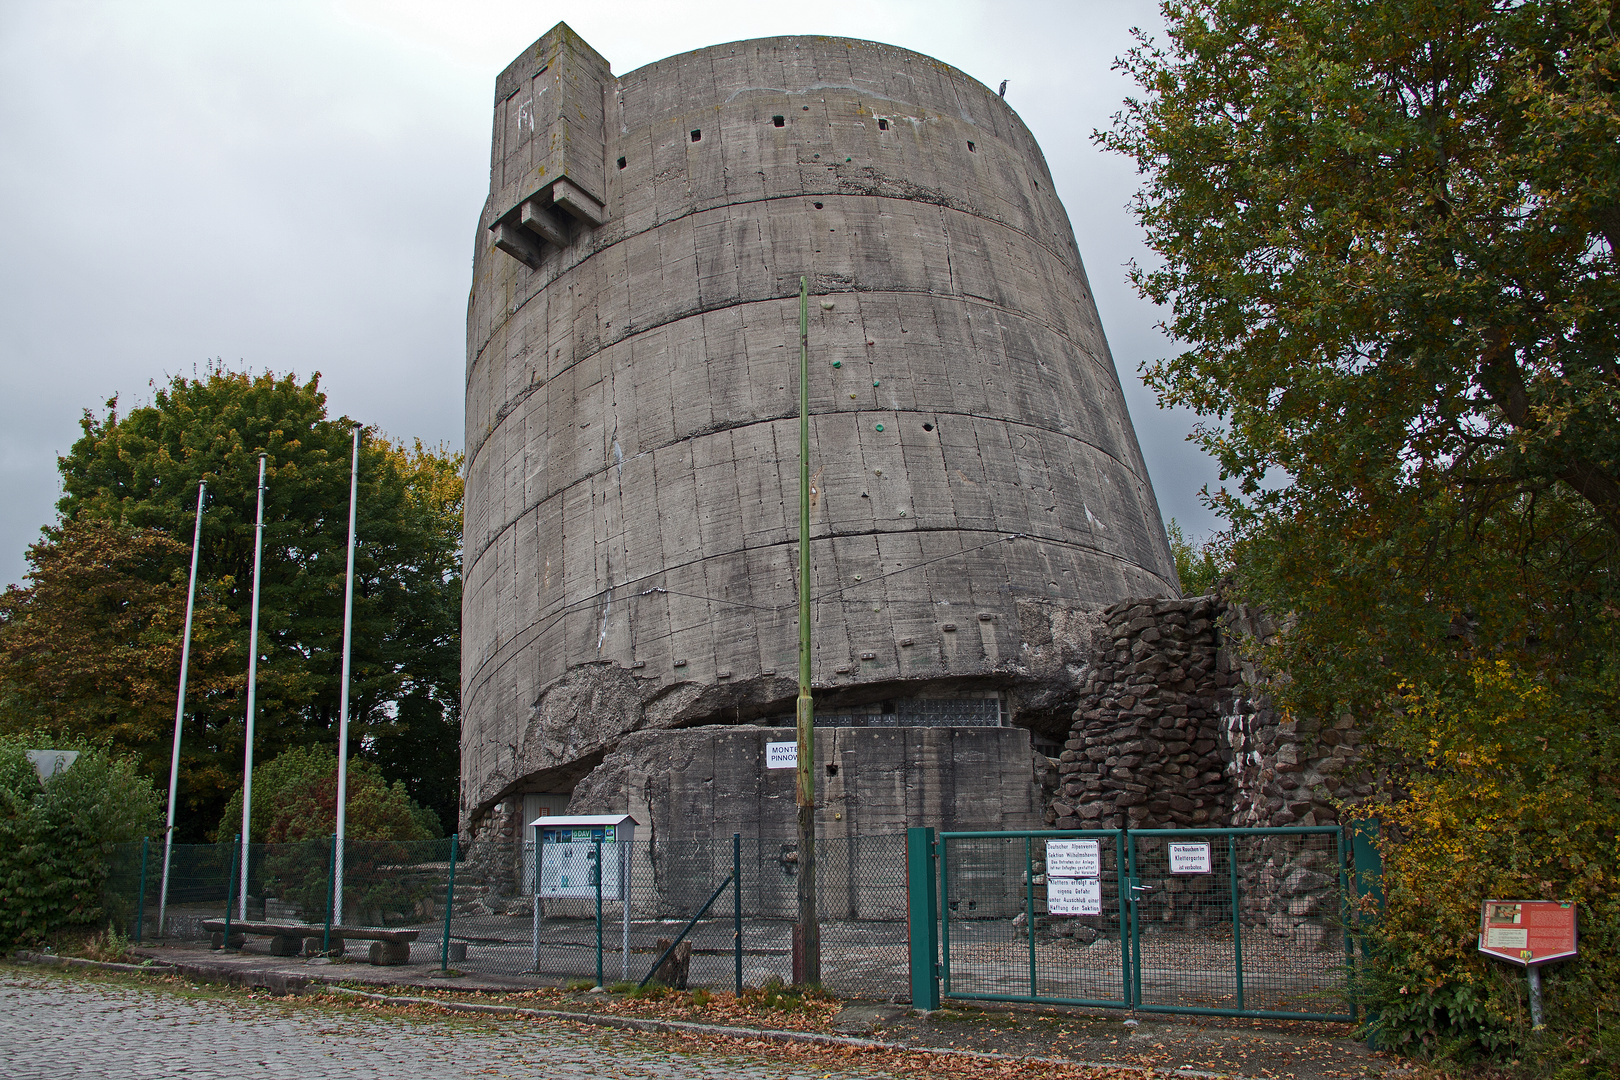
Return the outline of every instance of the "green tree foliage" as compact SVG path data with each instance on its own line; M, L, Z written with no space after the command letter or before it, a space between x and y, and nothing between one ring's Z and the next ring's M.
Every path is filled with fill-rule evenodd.
M1147 371L1162 400L1210 417L1197 436L1221 464L1225 485L1211 499L1231 523L1239 593L1293 617L1271 661L1291 677L1279 688L1285 707L1322 716L1351 715L1411 781L1389 795L1391 893L1375 997L1387 1038L1417 1052L1511 1052L1529 1045L1520 980L1503 980L1473 950L1472 925L1482 889L1580 901L1583 926L1600 941L1616 937L1620 818L1617 814L1620 596L1620 273L1620 44L1613 2L1173 0L1165 5L1168 42L1144 42L1121 62L1143 89L1100 140L1135 158L1146 179L1135 208L1160 262L1133 272L1139 290L1171 311L1165 328L1188 348ZM1620 990L1620 965L1609 948L1548 973L1559 1056L1601 1053L1595 1002ZM1445 835L1479 839L1462 861L1438 842ZM1484 760L1496 788L1490 798L1471 798Z
M251 859L249 894L274 895L297 905L311 915L325 910L330 884L330 840L335 828L337 796L337 754L331 746L322 745L290 749L271 761L255 766L250 843L263 846L260 857ZM400 879L399 866L419 860L440 834L436 816L410 799L402 782L388 783L376 762L352 758L348 767L345 858L345 922L383 911L410 910L422 890ZM240 831L242 804L239 790L226 805L217 833L232 838ZM434 849L433 858L445 855Z
M115 757L104 748L82 740L52 743L47 735L0 735L0 944L36 942L61 929L92 925L101 918L102 888L112 847L161 830L161 797L131 759ZM78 750L79 756L71 767L42 782L25 750L48 748Z
M41 726L64 738L110 741L137 758L144 775L165 781L170 761L177 677L185 618L187 549L155 528L130 528L112 521L72 522L29 549L29 586L9 588L0 602L0 730L22 732ZM235 616L215 600L211 586L198 597L193 622L193 639L188 694L207 711L239 701L245 676L235 647ZM233 781L217 760L188 745L185 760L192 775L191 794L228 787Z
M121 414L114 399L100 415L85 413L82 437L59 463L64 485L59 524L33 552L34 582L6 607L58 626L85 651L109 632L89 611L62 610L48 617L39 577L80 530L97 523L145 536L156 532L172 543L150 543L135 576L163 594L165 626L173 623L174 596L183 601L199 479L208 478L198 578L210 611L208 633L230 633L229 662L241 673L246 668L259 453L267 458L256 758L268 761L292 746L335 745L338 726L352 423L328 417L318 381L215 370L198 379L177 377L157 390L151 404ZM367 430L361 440L350 743L445 821L455 817L459 711L460 455L394 445ZM241 674L233 687L207 685L188 696L180 835L200 840L240 784L244 703ZM61 718L84 719L145 756L146 767L167 782L167 759L154 750L172 738L172 700L165 720L156 687L177 683L179 648L175 643L167 672L152 671L152 708L106 711L58 699L45 709L29 681L35 669L13 664L0 652L0 682L12 723L80 731Z
M1168 540L1183 594L1189 596L1205 595L1213 590L1222 572L1218 545L1214 537L1195 543L1186 536L1176 520L1172 517L1166 527Z
M254 766L253 803L250 842L278 844L331 837L336 825L337 759L334 747L318 745L289 749L271 761ZM346 837L356 841L419 841L436 838L428 815L410 798L402 782L389 783L376 763L362 759L350 760L347 782ZM238 790L226 805L219 823L218 835L229 839L241 830L242 796Z

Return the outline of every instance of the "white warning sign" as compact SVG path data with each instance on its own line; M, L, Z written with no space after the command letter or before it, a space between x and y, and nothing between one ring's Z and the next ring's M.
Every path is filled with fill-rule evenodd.
M1048 875L1047 894L1048 913L1054 915L1102 915L1101 883L1099 878L1055 878Z
M1170 843L1169 849L1170 873L1175 874L1212 874L1211 845L1207 842L1202 843Z
M1098 840L1092 839L1054 840L1047 842L1046 855L1046 869L1048 877L1081 878L1098 878L1101 874L1100 844Z

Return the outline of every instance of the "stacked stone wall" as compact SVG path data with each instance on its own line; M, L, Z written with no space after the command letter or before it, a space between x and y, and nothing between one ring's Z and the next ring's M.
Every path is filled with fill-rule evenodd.
M1277 710L1270 689L1278 678L1258 660L1280 629L1263 611L1208 597L1129 599L1106 608L1093 637L1088 681L1059 762L1059 782L1046 811L1046 822L1056 828L1260 827L1337 824L1340 806L1372 795L1375 780L1359 760L1360 737L1348 716L1329 720L1293 717Z
M1091 675L1059 762L1060 783L1046 819L1057 828L1139 828L1226 825L1230 819L1234 790L1223 749L1221 715L1232 677L1223 665L1219 619L1224 607L1215 597L1126 600L1108 607L1093 640Z

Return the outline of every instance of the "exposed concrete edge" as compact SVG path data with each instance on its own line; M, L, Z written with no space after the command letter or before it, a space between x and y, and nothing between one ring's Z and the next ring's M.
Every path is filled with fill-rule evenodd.
M338 985L343 980L243 970L222 965L166 962L147 965L123 964L18 950L12 960L139 974L176 974L239 986L264 988L287 994L336 993L382 1003L432 1006L448 1012L541 1018L655 1034L685 1034L861 1049L897 1051L984 1061L1135 1071L1144 1077L1167 1076L1196 1078L1200 1080L1255 1080L1240 1074L1134 1066L1126 1064L1024 1056L876 1040L808 1032L629 1017L377 993Z
M61 966L89 968L139 974L158 973L175 973L175 965L164 962L154 962L146 964L132 964L91 960L84 958L61 956L54 954L19 950L11 955L11 960L24 962L50 964Z

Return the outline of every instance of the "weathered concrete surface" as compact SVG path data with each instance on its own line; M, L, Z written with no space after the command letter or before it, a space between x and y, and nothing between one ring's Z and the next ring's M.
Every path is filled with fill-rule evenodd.
M1057 618L1028 620L1019 603L1038 600L1058 611L1101 607L1121 597L1177 591L1162 525L1069 224L1034 138L1000 97L957 70L904 49L840 38L779 38L728 44L673 57L614 79L562 25L518 58L498 82L490 198L479 221L468 323L463 710L463 821L471 821L516 790L564 790L626 731L766 717L791 700L797 648L797 317L800 274L811 280L814 676L818 694L958 683L1004 688L1016 721L1063 724L1079 675L1048 639ZM593 211L589 153L602 141L602 207ZM501 222L522 232L523 259L496 245ZM601 131L590 132L589 86L603 86Z
M942 829L1041 828L1044 808L1028 731L1018 728L818 728L815 749L820 801L817 810L817 836L829 840L858 836L892 836L921 821ZM569 813L631 813L654 840L724 838L737 831L749 836L794 836L796 816L794 770L766 768L766 743L794 741L793 728L709 726L672 732L640 732L627 736L575 790Z

